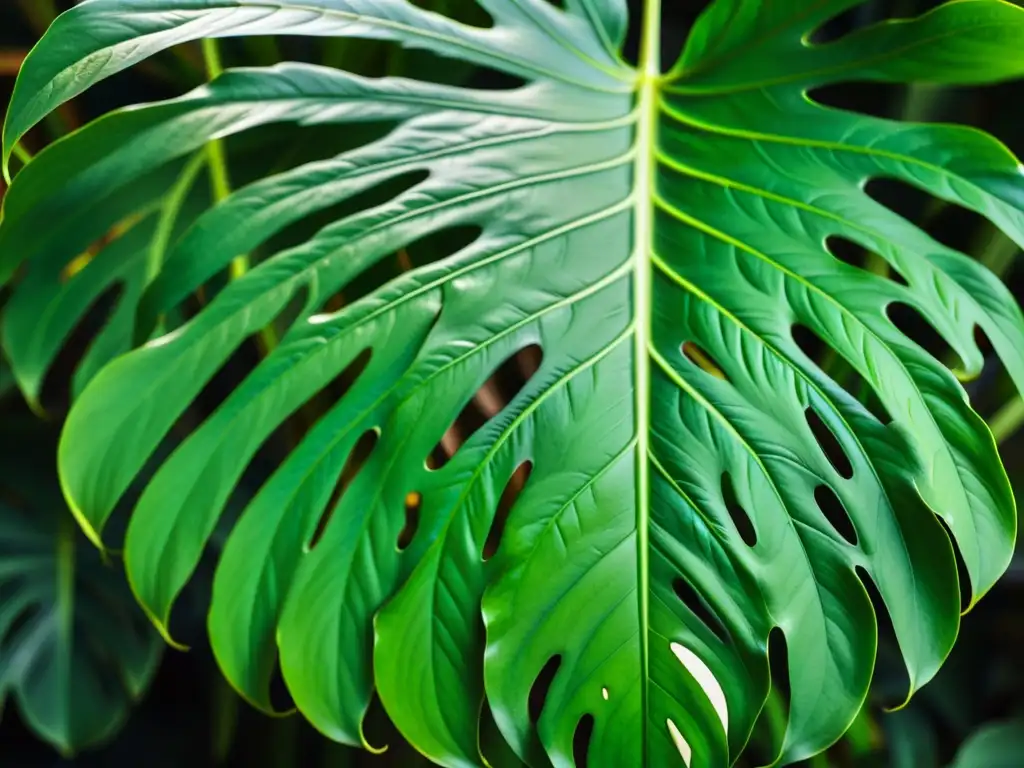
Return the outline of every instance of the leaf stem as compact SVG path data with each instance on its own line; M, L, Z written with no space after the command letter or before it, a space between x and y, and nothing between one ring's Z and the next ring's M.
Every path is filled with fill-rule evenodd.
M1003 443L1018 431L1024 424L1024 399L1018 395L999 410L990 420L989 426L997 444Z
M231 752L237 732L239 714L238 697L230 685L217 670L213 673L215 678L213 686L212 700L211 735L211 758L214 765L219 766L225 764Z
M208 153L198 152L185 166L173 187L165 199L147 259L146 281L147 285L153 281L161 270L170 240L181 209L196 178L208 160Z
M13 147L13 154L23 165L27 165L33 158L32 153L23 146L20 142L16 142Z
M219 203L231 194L231 185L223 140L215 139L207 144L208 162L212 196L215 203ZM205 37L202 41L202 49L208 80L213 81L224 72L217 40ZM248 256L241 255L234 258L230 267L230 275L232 279L237 279L246 273L249 268Z
M655 183L652 168L654 163L658 116L658 89L662 78L660 48L661 20L661 0L646 0L644 5L639 78L639 117L636 134L636 157L634 173L635 217L633 279L635 405L637 438L636 457L636 500L638 615L640 627L641 709L644 713L643 748L643 764L648 762L648 714L650 706L649 679L649 517L650 491L649 486L650 368L652 280L650 256L652 247L654 214L650 191Z

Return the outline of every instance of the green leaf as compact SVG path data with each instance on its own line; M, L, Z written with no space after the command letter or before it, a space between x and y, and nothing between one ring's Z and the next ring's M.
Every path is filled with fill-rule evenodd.
M950 768L1012 768L1019 764L1021 755L1024 754L1024 721L1018 718L998 723L992 723L981 728L970 737L959 750Z
M53 478L37 471L44 463L36 453L32 462L26 461L26 437L7 427L3 432L4 446L0 456L4 470L0 485L0 708L9 696L17 705L23 720L41 738L66 755L108 740L118 732L134 704L149 686L161 656L162 644L133 601L119 571L104 563L79 532L65 506Z
M980 328L1020 389L1024 389L1024 318L1006 287L980 263L941 244L864 193L868 179L894 178L984 216L1024 245L1024 175L1015 156L976 129L889 121L820 106L813 89L847 81L982 83L1024 74L1024 10L997 0L958 0L913 20L881 23L824 46L808 43L813 32L856 1L714 2L696 24L677 65L660 74L658 2L647 3L639 69L620 59L626 4L615 0L570 0L563 11L542 0L481 0L494 24L475 28L394 0L87 0L58 20L25 62L4 131L5 148L56 105L116 70L184 38L289 32L386 39L523 78L523 86L482 91L400 78L369 79L307 64L232 71L182 98L112 113L41 153L13 182L0 227L0 277L44 257L46 223L63 211L89 210L92 226L109 226L103 204L210 141L263 124L395 123L383 138L242 186L175 241L139 305L145 329L229 264L303 220L345 205L346 212L308 239L269 257L223 289L192 319L104 367L73 406L58 455L64 489L78 519L97 544L111 512L178 421L237 349L272 321L287 327L278 344L158 467L133 511L124 552L131 586L165 636L173 607L260 445L337 378L355 379L270 474L236 523L219 561L209 619L211 643L228 680L253 704L271 710L270 682L278 662L297 708L334 740L365 745L361 723L375 688L401 733L436 763L481 766L478 727L484 698L507 744L529 765L570 765L584 747L593 765L727 765L741 753L769 692L768 635L777 628L786 640L791 698L781 760L794 761L823 750L845 731L865 700L876 657L875 609L889 610L914 691L934 676L957 636L962 588L973 604L1005 570L1015 543L1016 507L991 434L958 381L981 371ZM537 345L541 366L440 468L425 462L454 421L505 360ZM889 320L894 303L914 309L961 358L955 374ZM457 231L479 234L377 287L374 270L398 253ZM884 259L896 280L843 262L829 251L838 236ZM804 350L816 337L864 381L841 386ZM530 466L506 521L495 522L507 485ZM416 534L400 547L409 497L419 499ZM553 670L539 714L528 704ZM956 542L970 583L957 584ZM864 585L870 579L885 605L873 606ZM486 558L485 543L500 531L500 547ZM365 463L352 458L375 438Z

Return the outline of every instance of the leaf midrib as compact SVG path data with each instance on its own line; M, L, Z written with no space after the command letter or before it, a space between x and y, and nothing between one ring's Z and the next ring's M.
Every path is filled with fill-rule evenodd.
M640 652L641 732L640 746L641 764L647 766L650 757L649 738L649 627L650 467L648 459L650 434L651 364L650 355L653 317L652 296L652 268L649 257L653 250L654 194L654 174L657 162L658 93L662 80L660 56L661 26L661 0L645 0L637 87L639 107L637 129L637 142L634 163L634 199L636 203L633 246L634 376L636 435L636 513L638 629Z

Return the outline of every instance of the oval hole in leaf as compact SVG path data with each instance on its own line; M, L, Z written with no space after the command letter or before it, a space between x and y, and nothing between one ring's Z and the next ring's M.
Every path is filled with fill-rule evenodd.
M674 744L683 762L687 768L690 768L692 759L692 749L689 744L672 719L667 719L666 724Z
M724 731L728 732L729 719L728 706L724 691L718 679L704 660L689 648L678 642L670 642L670 649L694 680L702 689L720 719Z
M586 714L579 721L574 732L573 741L573 757L576 768L587 768L588 764L588 755L595 722L594 716Z
M695 365L702 370L718 379L727 380L727 377L722 369L709 353L692 341L687 341L681 345L681 351L683 355Z
M893 302L886 306L886 314L890 321L902 334L915 343L938 361L952 370L962 371L964 367L960 357L931 323L917 308L902 302Z
M310 551L315 548L323 534L334 512L337 508L345 492L369 458L379 439L379 429L372 429L363 433L354 445L338 478L333 492L309 544Z
M524 376L522 359L530 359L523 353L531 348L536 351L529 355L542 356L540 345L532 344L510 356L503 361L466 404L442 437L428 458L427 465L429 469L440 469L450 461L462 445L515 398L536 372L536 368Z
M530 720L534 725L538 722L541 716L545 702L551 686L561 664L562 658L560 654L551 657L544 665L531 687L528 698L528 709Z
M405 521L404 527L400 532L397 541L397 549L401 551L407 548L415 536L419 523L421 513L422 499L422 494L415 491L407 493L404 501Z
M742 540L750 547L755 547L757 540L756 530L750 517L738 500L731 477L728 472L723 472L720 480L723 502Z
M517 467L509 479L501 496L486 540L482 552L483 561L489 560L498 550L508 517L517 499L524 489L534 466L531 461L525 461Z
M827 374L853 396L883 425L891 424L892 418L875 391L861 375L859 371L843 358L809 327L801 324L794 324L791 329L793 340L805 355L820 367L824 364L828 369Z
M808 407L805 411L805 418L820 448L837 473L844 479L851 479L853 475L853 467L847 455L835 435L813 407Z
M673 580L672 586L675 593L686 608L721 641L726 642L731 638L728 631L714 610L703 596L683 577L678 577Z
M829 523L835 531L852 546L857 546L858 540L856 530L845 507L835 492L830 486L822 484L817 486L814 491L814 497L815 501Z
M825 242L826 248L833 257L847 265L883 276L872 269L873 263L882 265L885 269L885 275L894 282L904 286L909 285L902 275L890 265L858 243L847 238L837 235L830 235Z

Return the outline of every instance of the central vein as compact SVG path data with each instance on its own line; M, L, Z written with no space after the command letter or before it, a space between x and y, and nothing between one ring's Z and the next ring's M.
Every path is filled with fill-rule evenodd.
M635 215L633 251L634 319L635 334L634 375L637 442L637 483L636 502L638 593L640 644L643 765L648 763L649 696L648 691L649 649L649 446L651 389L649 348L651 339L652 309L651 265L649 256L653 241L653 167L655 159L657 108L657 88L660 76L660 30L661 0L646 0L638 77L639 99L639 118L637 127L634 184Z

